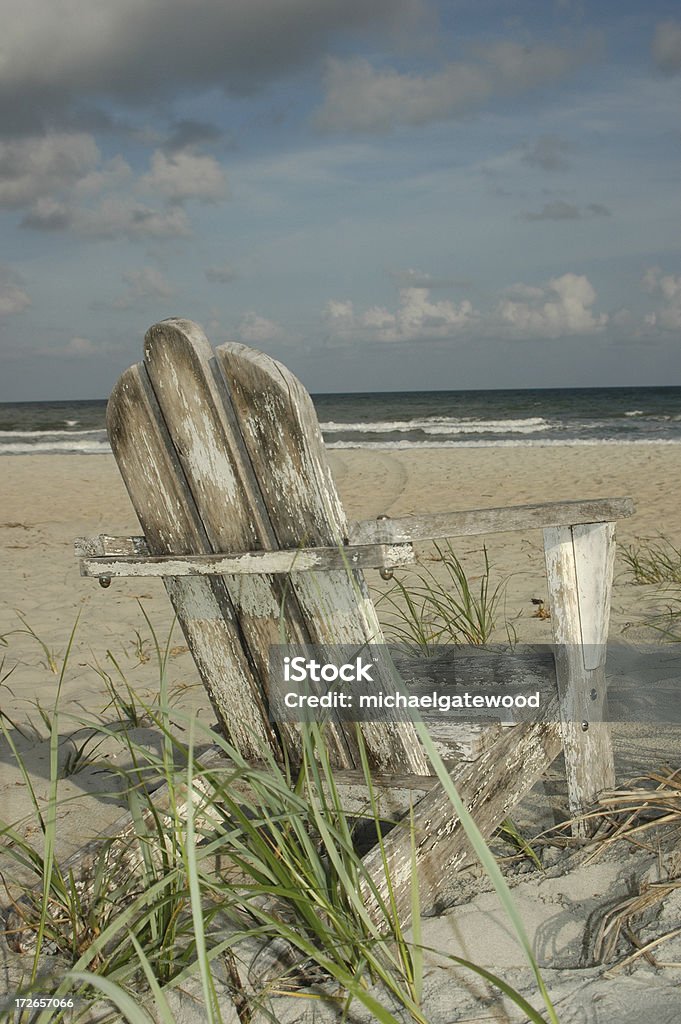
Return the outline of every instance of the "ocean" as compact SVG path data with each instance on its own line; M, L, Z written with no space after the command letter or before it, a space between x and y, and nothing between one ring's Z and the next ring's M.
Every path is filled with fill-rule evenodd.
M313 398L328 448L398 449L554 445L681 443L681 387L612 388L448 391L317 395ZM105 429L106 400L52 402L0 403L0 455L52 453L94 454L110 452Z

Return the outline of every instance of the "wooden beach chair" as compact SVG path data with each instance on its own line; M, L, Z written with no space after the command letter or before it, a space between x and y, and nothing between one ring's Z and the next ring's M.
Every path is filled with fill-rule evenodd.
M109 439L145 536L130 538L99 537L77 543L82 573L107 585L118 576L162 576L222 731L247 759L257 759L265 744L280 757L283 745L295 760L300 738L296 725L269 721L269 649L285 637L289 643L362 646L381 643L381 628L361 570L372 566L386 572L415 560L414 542L542 528L555 648L555 699L546 702L535 719L499 732L474 763L461 759L461 728L440 723L437 742L450 763L453 780L484 835L493 832L563 748L571 813L580 814L614 781L612 750L606 721L604 664L614 552L615 521L633 513L630 499L616 498L347 522L331 476L313 402L299 381L275 359L230 342L213 351L200 328L188 320L172 319L154 325L145 336L144 361L126 370L112 393L108 410ZM376 776L376 786L396 815L418 796L413 815L422 906L434 905L445 880L468 855L466 841L447 796L434 778L412 722L387 718L361 724L363 739ZM326 732L340 790L352 793L361 777L355 728L331 717ZM412 855L409 828L397 826L384 840L394 892L405 921L410 914ZM386 892L381 855L372 850L365 860L381 891ZM379 681L385 693L395 686L387 670Z

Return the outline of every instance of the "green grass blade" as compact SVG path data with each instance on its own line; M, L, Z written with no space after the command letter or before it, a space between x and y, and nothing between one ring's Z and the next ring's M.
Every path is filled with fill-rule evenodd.
M129 939L137 955L140 964L143 970L148 984L153 995L158 1009L160 1013L163 1024L175 1024L173 1014L145 953L133 932L128 932Z
M35 981L39 969L43 938L47 922L53 873L55 850L57 806L59 735L58 729L59 717L59 701L71 650L74 641L79 619L78 615L71 632L59 677L55 698L50 737L50 785L45 820L43 848L43 859L44 863L42 885L42 898L40 916L37 930L36 947L31 973L31 982Z
M196 839L194 826L195 812L193 797L193 727L190 722L187 776L187 793L186 838L183 849L188 879L197 956L204 998L208 1024L223 1024L207 956L202 904L202 899L195 845Z
M99 991L124 1015L124 1019L130 1024L153 1024L152 1016L140 1006L138 998L133 998L120 986L106 977L86 971L74 971L69 972L69 979ZM43 1024L42 1014L38 1024ZM44 1020L45 1024L50 1018L45 1016Z

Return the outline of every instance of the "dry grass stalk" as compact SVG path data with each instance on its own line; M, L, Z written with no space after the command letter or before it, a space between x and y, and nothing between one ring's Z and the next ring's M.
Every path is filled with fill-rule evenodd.
M613 957L619 940L623 933L636 948L635 952L614 966L611 970L620 969L643 955L653 968L660 966L648 952L663 941L681 933L681 929L676 929L646 944L642 944L635 933L631 920L660 903L675 890L681 887L681 879L649 883L643 883L641 892L637 895L627 898L604 915L595 940L594 955L598 962L607 962Z

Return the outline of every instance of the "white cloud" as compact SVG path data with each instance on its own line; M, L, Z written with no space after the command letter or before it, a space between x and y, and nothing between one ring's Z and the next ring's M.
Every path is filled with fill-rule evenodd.
M22 226L39 231L70 231L84 237L106 238L123 236L133 239L185 236L191 232L187 214L177 207L192 198L207 203L224 199L228 193L223 169L214 158L186 150L169 155L159 150L153 153L148 172L136 178L126 160L120 155L105 160L92 136L85 133L50 133L42 137L32 136L0 143L0 208L23 209ZM151 193L163 205L146 203L144 193Z
M397 311L393 313L382 307L374 306L362 312L355 312L353 302L332 300L327 303L324 314L331 338L362 341L366 340L391 343L421 340L445 339L459 334L474 325L478 315L469 301L464 299L458 306L449 300L431 301L429 288L409 287L400 289Z
M477 310L469 299L465 299L457 304L449 300L431 301L429 289L413 287L399 289L397 309L393 312L385 307L375 306L357 311L351 301L330 300L323 313L330 340L353 342L423 342L461 338L468 340L486 338L514 339L533 338L551 339L573 335L590 335L602 331L608 322L607 314L595 314L592 308L596 300L596 293L586 276L567 273L540 286L517 283L506 289L497 304L486 311Z
M19 208L73 185L87 176L100 163L101 155L92 136L82 133L54 133L39 137L30 137L0 142L0 206L8 208Z
M128 287L121 296L112 303L115 308L128 309L151 300L170 298L173 293L173 288L160 271L152 267L145 267L139 270L126 272L121 276Z
M547 285L523 299L505 299L498 305L498 314L502 327L515 336L530 338L534 337L557 338L562 336L592 334L603 330L608 320L607 314L594 315L591 308L596 301L596 293L586 276L567 273L549 281Z
M646 323L651 326L674 331L681 329L681 275L677 276L663 273L660 268L649 268L643 278L643 285L646 291L654 295L659 295L663 301L663 306L646 316Z
M376 68L362 57L345 60L328 58L325 78L326 100L314 119L317 126L324 130L381 132L401 124L416 125L457 116L480 107L494 94L504 95L523 92L560 78L584 59L586 50L570 50L545 43L525 46L511 41L503 41L477 50L473 60L451 62L431 75L417 75L399 72L393 68Z
M411 287L400 291L400 307L397 314L397 324L401 335L412 333L419 335L447 337L452 333L470 325L476 314L469 300L463 300L458 306L447 299L431 303L428 289Z
M116 237L141 238L189 235L190 227L186 213L176 204L192 196L208 201L218 198L224 186L222 171L212 158L183 152L170 158L156 153L149 174L136 179L128 163L120 155L104 159L93 137L87 133L64 132L0 141L0 208L23 210L21 226L42 231L70 231L85 237ZM167 202L154 206L135 198L135 193L150 189Z
M282 327L275 322L260 315L254 311L248 311L241 317L237 329L239 339L244 343L264 343L282 336Z
M352 301L329 300L325 309L325 315L332 324L336 324L340 326L346 325L351 326L354 321L354 309Z
M179 207L165 208L153 208L132 200L114 197L105 200L96 208L77 211L74 223L75 229L83 234L98 237L112 237L122 234L130 238L158 238L176 236L185 236L190 234L190 225L185 211Z
M318 127L327 130L385 131L397 124L415 125L449 117L481 104L492 92L491 84L481 69L471 66L452 64L442 71L430 76L420 76L404 74L390 68L377 71L366 59L356 58L347 61L329 58L325 78L326 97L323 106L314 119Z
M0 316L20 314L26 310L31 304L31 300L23 285L22 278L8 267L0 265Z
M681 22L669 20L657 24L655 31L652 49L653 59L657 67L662 71L669 74L681 73Z
M177 205L165 208L153 208L130 197L112 196L104 198L95 206L79 206L67 201L47 198L40 200L29 209L22 219L22 226L36 230L69 230L84 237L93 238L104 238L127 237L132 240L150 238L182 237L190 234L190 223L185 210Z
M121 155L117 155L104 163L94 170L86 174L74 183L73 194L79 198L85 198L92 195L97 195L127 184L131 179L133 175L132 169L127 162Z
M29 206L21 221L22 226L32 229L46 231L55 231L67 229L73 226L75 212L68 203L61 199L57 199L47 196L41 196Z
M150 171L142 177L140 184L142 188L161 195L173 203L180 203L190 199L196 199L205 203L213 203L225 199L227 195L227 185L224 172L215 158L208 155L201 155L188 150L182 150L169 154L157 149L152 156Z

